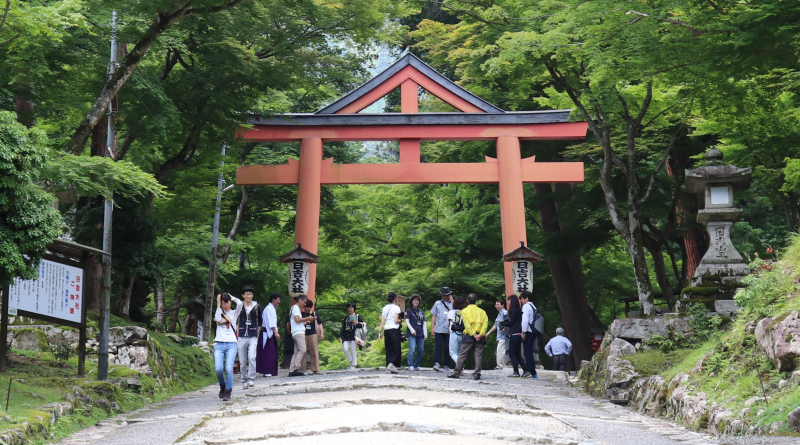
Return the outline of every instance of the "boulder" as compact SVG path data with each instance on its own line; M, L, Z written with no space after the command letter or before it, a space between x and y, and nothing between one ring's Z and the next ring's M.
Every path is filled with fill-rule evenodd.
M790 427L796 430L800 430L800 406L791 411L787 416L787 422Z
M31 328L32 329L21 329L16 331L11 347L15 349L31 351L42 351L48 348L47 339L43 331Z
M615 338L611 343L609 347L608 358L608 362L610 363L612 359L636 354L636 350L634 346L628 342L619 338Z
M118 347L128 345L144 346L146 344L147 336L147 330L137 326L125 326L123 327L111 327L109 330L109 345Z
M672 332L677 338L677 335L682 335L686 341L691 339L694 335L694 331L690 322L688 318L672 318L664 319L668 330Z
M715 306L715 311L721 315L728 317L738 313L740 310L735 300L717 300L714 302Z
M775 366L778 372L789 372L797 368L798 357L800 357L800 314L796 311L789 311L773 318L764 318L757 323L755 330L756 339L760 347Z
M607 369L609 376L608 388L619 388L624 389L630 387L631 385L639 376L635 369L630 361L616 358L612 358L608 360ZM611 395L609 393L610 398L616 398Z
M128 367L128 368L140 371L145 371L150 370L149 361L149 349L142 346L122 346L118 348L118 353L114 359L113 363Z
M657 335L662 336L667 336L667 324L660 320L638 319L616 319L608 329L608 333L614 337L632 340L640 340Z

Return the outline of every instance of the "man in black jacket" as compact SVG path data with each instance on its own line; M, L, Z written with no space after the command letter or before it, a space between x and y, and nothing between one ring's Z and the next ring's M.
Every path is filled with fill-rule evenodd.
M242 296L244 300L243 304L237 305L235 314L238 331L238 352L240 368L240 373L242 381L243 389L254 386L254 380L256 376L256 359L259 331L262 316L260 306L253 301L254 292L250 286L244 286L242 292Z

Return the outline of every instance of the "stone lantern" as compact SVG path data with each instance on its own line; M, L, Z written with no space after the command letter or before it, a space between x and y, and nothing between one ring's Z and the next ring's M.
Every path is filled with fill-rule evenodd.
M280 257L280 263L289 263L288 274L289 283L288 290L290 297L296 297L300 295L305 295L309 292L310 278L310 269L309 264L313 263L317 263L319 257L305 249L302 248L301 243L297 243L296 248Z
M749 268L731 242L730 234L734 223L741 220L743 213L742 209L734 207L734 192L749 189L752 172L752 168L741 168L723 163L723 153L714 147L706 152L707 165L690 170L685 170L686 186L687 192L704 194L705 207L698 212L697 221L707 227L710 243L708 250L701 260L695 272L692 282L693 287L711 283L738 282L741 278L749 273Z
M525 246L524 242L520 242L520 246L514 250L503 255L504 262L512 263L512 275L513 287L518 296L523 291L533 292L533 262L541 262L542 255Z

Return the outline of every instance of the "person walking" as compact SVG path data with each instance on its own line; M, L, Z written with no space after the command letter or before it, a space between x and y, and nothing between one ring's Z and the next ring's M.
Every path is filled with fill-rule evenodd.
M356 331L366 329L366 324L361 316L356 313L356 304L351 302L346 304L348 315L343 319L339 334L338 339L342 344L344 353L346 358L350 364L349 370L353 370L357 369L357 344Z
M506 332L508 328L500 325L501 323L507 319L507 311L505 308L505 301L497 299L495 303L495 307L498 313L493 326L487 333L487 337L493 332L497 332L496 337L497 341L496 352L496 369L499 370L504 369L507 360L506 356L507 346L507 337Z
M301 364L306 360L306 342L305 338L306 330L306 324L316 320L312 317L303 317L301 307L304 307L307 300L307 295L300 295L295 298L295 305L291 307L289 320L291 328L291 335L294 342L294 352L290 364L290 371L288 376L304 376L305 374L301 369Z
M464 325L463 322L461 312L466 306L466 302L462 296L456 296L453 301L453 306L447 315L448 328L450 329L449 345L449 354L454 363L457 362L461 347L462 346Z
M238 352L240 367L240 372L243 389L254 386L254 382L256 375L256 359L259 333L262 325L261 318L261 309L257 302L253 302L254 292L250 286L244 286L242 290L243 304L237 304L235 311L235 317L238 333Z
M237 302L237 306L241 304L241 301L227 293L217 294L217 307L214 319L217 325L216 332L213 344L215 371L220 387L219 397L228 402L231 398L233 382L233 367L237 352L237 336L236 327L234 323L235 315L235 311L231 308L232 300Z
M527 291L523 291L520 295L520 302L522 309L522 319L521 323L522 333L522 343L526 368L526 373L522 374L522 378L538 378L536 370L536 362L533 353L535 337L530 326L534 324L534 316L537 309L532 302L532 294Z
M522 318L522 313L517 295L512 294L508 296L508 318L500 324L508 329L509 355L513 369L513 373L508 377L520 378L519 368L521 367L524 373L526 369L524 361L520 355L522 340L522 330L521 326Z
M381 317L381 323L378 332L378 338L379 342L385 336L386 367L389 372L396 374L400 365L401 355L400 307L394 303L397 296L395 292L389 292L388 297L388 304L383 307Z
M409 349L407 361L409 370L416 371L420 371L420 363L423 355L424 343L428 336L426 320L424 311L420 309L421 301L421 296L417 294L413 294L410 299L409 307L406 311L405 321L407 328L407 336L409 343Z
M277 308L280 304L281 298L279 294L271 294L269 298L269 303L264 310L262 314L262 329L259 339L256 357L256 372L266 376L278 376L278 344L280 337L277 326Z
M545 351L549 357L553 357L553 370L563 371L567 371L567 365L568 357L572 350L572 344L566 336L564 329L559 326L556 330L556 336L551 339L545 346Z
M314 309L314 303L310 300L306 300L303 315L306 318L310 318L313 320L305 325L305 336L306 348L311 360L311 370L313 374L317 374L320 370L319 365L319 340L324 340L324 329L320 318ZM306 360L301 361L301 371L306 372Z
M450 331L447 322L447 314L452 308L451 297L452 293L449 287L442 287L440 291L441 299L436 301L431 310L431 330L434 334L434 363L433 370L438 372L445 371L449 371L448 365L448 352L445 351L449 346ZM443 369L441 364L444 365Z
M468 306L461 311L464 325L463 342L459 354L454 373L447 377L458 379L462 373L467 358L470 352L473 352L475 364L473 375L473 380L480 380L482 368L482 354L486 341L486 336L488 325L488 318L486 312L477 306L477 297L475 293L470 293L467 298Z

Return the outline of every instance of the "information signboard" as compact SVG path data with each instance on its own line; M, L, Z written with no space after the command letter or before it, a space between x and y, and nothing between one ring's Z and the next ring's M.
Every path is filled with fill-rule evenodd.
M29 315L34 317L40 315L54 318L76 324L82 324L83 286L83 270L79 268L44 259L39 265L37 278L32 280L23 280L15 278L9 289L9 315Z

